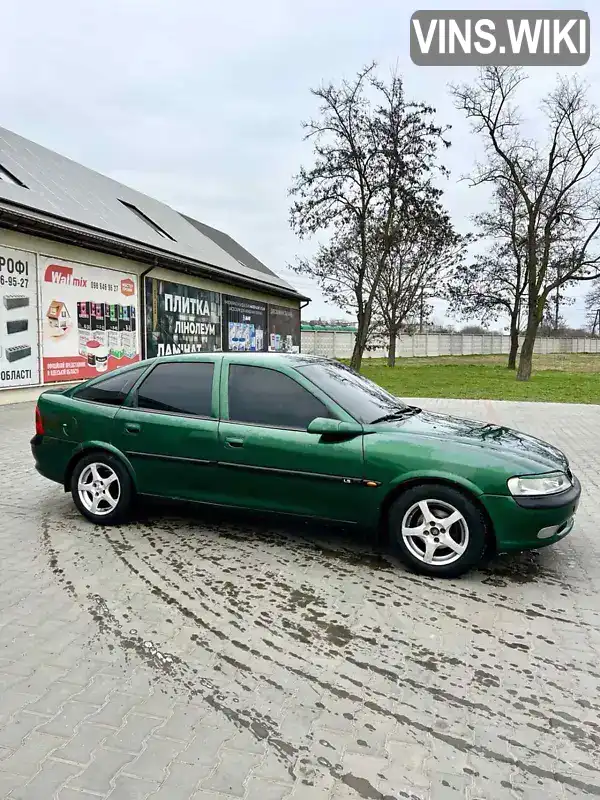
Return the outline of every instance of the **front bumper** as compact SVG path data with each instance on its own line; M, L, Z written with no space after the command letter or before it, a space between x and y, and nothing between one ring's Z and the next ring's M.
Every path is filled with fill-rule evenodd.
M540 497L523 497L515 498L510 495L483 495L481 499L492 522L498 551L524 550L544 547L559 541L570 533L574 526L574 516L577 510L581 493L581 487L577 478L573 475L573 486L565 491L555 495Z

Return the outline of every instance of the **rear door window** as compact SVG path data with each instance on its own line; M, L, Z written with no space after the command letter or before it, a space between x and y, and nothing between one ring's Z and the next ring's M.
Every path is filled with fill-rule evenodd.
M214 362L174 362L158 363L137 389L137 408L150 411L206 417L212 416L212 394L214 374Z
M73 396L78 399L108 405L121 406L134 385L148 367L147 363L135 368L114 374L76 390Z

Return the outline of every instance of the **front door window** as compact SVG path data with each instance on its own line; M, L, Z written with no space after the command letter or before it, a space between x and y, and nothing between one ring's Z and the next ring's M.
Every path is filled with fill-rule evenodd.
M303 387L287 375L269 368L232 364L229 368L229 384L228 391L229 421L248 424L296 430L306 430L311 421L318 417L327 417L331 416L326 406Z

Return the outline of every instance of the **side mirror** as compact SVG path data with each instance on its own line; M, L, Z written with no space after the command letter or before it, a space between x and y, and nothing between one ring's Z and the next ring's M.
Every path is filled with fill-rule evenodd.
M307 431L312 434L323 436L358 436L363 434L363 427L359 423L353 422L344 422L339 420L328 418L315 418L309 425Z

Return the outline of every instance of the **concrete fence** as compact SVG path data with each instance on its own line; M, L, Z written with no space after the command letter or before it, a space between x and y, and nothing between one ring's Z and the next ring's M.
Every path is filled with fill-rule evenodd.
M397 340L397 358L458 355L508 354L510 347L510 337L498 334L473 335L469 334L419 334L412 336L402 336ZM301 348L302 352L337 358L351 358L355 336L353 332L337 331L302 331ZM595 353L600 354L600 338L538 338L535 345L535 354ZM365 352L364 358L387 358L387 345L383 341Z

